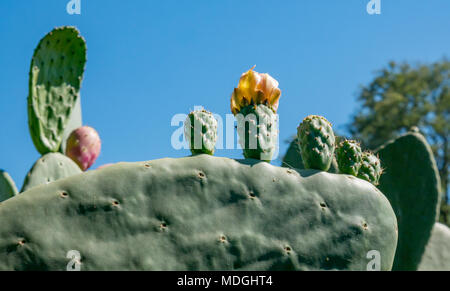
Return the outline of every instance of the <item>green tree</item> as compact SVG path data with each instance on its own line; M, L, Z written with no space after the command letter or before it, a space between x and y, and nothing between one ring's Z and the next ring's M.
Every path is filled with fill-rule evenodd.
M412 66L406 63L398 64L391 62L388 66L377 72L374 80L368 85L361 88L358 99L361 105L348 126L349 131L353 137L361 141L366 147L374 149L390 139L406 131L416 125L426 137L433 150L439 170L443 191L446 195L442 204L441 218L442 222L450 223L449 210L448 204L449 200L450 132L450 62L445 59L432 64Z

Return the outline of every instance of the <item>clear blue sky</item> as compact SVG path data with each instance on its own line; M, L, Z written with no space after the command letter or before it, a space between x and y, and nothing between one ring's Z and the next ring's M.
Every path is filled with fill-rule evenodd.
M137 161L189 155L187 150L176 151L171 146L171 136L176 127L170 127L173 114L189 112L196 105L203 105L207 109L223 116L230 111L229 104L230 95L241 74L256 64L256 71L269 73L279 81L282 94L279 110L281 154L288 146L282 142L295 133L297 125L307 114L324 114L341 132L357 107L355 99L359 86L370 81L375 71L386 65L388 61L433 62L450 55L450 0L381 0L381 15L369 15L366 11L367 0L324 1L312 0L132 0L82 0L82 15L67 15L66 9L67 0L1 0L0 7L0 167L10 172L20 189L26 173L39 156L33 145L28 132L26 104L30 59L39 40L54 27L65 25L76 25L88 43L88 59L83 87L81 91L84 123L95 127L102 137L103 150L95 166L121 161ZM218 156L241 157L240 150L223 150L216 152Z

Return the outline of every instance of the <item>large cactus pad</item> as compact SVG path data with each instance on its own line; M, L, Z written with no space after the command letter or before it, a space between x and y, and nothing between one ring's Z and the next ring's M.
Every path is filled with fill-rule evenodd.
M438 214L440 197L440 186L439 175L432 151L422 134L410 132L382 146L378 151L385 172L380 179L379 189L384 193L389 200L394 210L398 220L399 234L398 245L393 270L417 270L429 239Z
M72 27L63 27L54 29L41 40L34 53L31 64L29 85L28 108L29 127L32 139L38 151L42 154L59 151L65 130L70 120L75 107L79 101L79 92L81 85L86 59L86 45L84 40L76 29Z
M338 175L312 170L296 171L253 160L238 161L206 155L177 159L166 159L135 163L121 163L99 170L91 171L33 189L3 203L0 208L0 270L65 270L69 261L66 257L69 251L79 251L82 270L315 270L319 269L366 270L370 260L366 254L374 250L380 252L380 270L389 270L392 266L397 240L395 215L388 201L382 193L369 183L350 176Z

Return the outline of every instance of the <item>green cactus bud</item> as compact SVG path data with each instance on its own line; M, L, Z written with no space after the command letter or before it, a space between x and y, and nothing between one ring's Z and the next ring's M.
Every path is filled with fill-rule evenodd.
M57 180L81 173L82 171L77 164L67 157L59 153L49 153L40 158L33 166L27 175L23 186L21 192L24 192L30 189L39 185L46 184L53 182Z
M0 170L0 202L4 201L18 194L18 192L15 184L13 180L8 173L2 170Z
M297 137L295 137L290 143L288 149L283 157L282 162L282 166L288 168L303 169L305 168L302 159L298 142ZM339 173L337 161L335 157L334 157L330 167L328 171L330 173Z
M79 91L81 86L86 59L86 45L84 40L76 29L72 27L61 27L53 30L41 40L34 53L31 64L29 85L28 108L29 129L33 141L38 151L42 154L59 151L65 133L75 107L79 101Z
M335 137L331 123L322 116L310 115L304 119L298 128L297 140L298 140L301 156L306 169L315 169L324 171L328 171L334 158L335 142Z
M245 158L251 158L270 162L276 150L278 139L278 118L273 109L263 104L259 104L257 105L252 105L242 108L236 116L237 121L239 141L244 153Z
M353 176L357 176L362 162L362 153L361 148L359 143L353 140L344 140L337 146L336 153L339 170L341 174L348 174Z
M361 179L365 180L371 183L376 186L379 184L379 180L383 172L383 170L381 167L381 163L379 158L371 152L367 151L362 153L362 161L360 169L359 169L357 177Z
M185 136L189 144L192 154L200 154L204 153L206 154L213 155L215 150L215 146L217 139L217 121L211 112L204 110L197 110L190 113L187 118L185 124Z

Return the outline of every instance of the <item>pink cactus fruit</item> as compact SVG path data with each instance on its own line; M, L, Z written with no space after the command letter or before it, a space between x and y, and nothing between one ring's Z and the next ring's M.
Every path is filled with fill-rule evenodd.
M88 126L84 126L74 130L70 135L67 141L66 151L66 155L74 161L84 171L85 171L92 166L99 155L101 150L101 141L99 136L96 130Z

